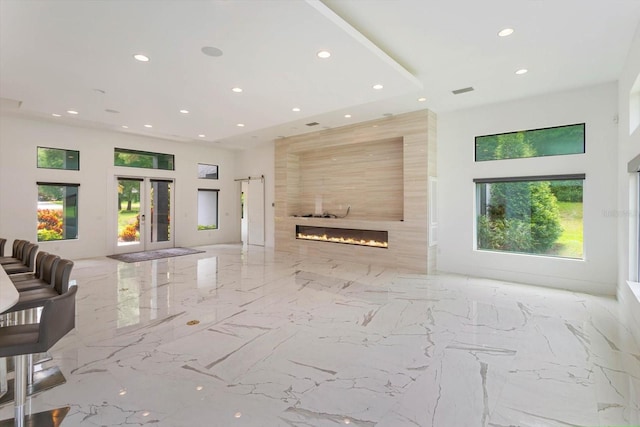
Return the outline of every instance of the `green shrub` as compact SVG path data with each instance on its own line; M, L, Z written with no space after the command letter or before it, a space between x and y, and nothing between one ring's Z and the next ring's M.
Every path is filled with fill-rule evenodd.
M62 240L63 238L62 234L55 231L55 230L44 229L41 229L37 230L37 237L38 241Z

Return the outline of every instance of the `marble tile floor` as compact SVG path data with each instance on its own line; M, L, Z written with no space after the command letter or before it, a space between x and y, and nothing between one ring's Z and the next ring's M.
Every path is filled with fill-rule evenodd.
M386 268L327 259L310 259L256 247L245 249L238 245L201 246L206 253L128 264L105 258L77 260L71 277L79 288L77 303L77 328L53 347L51 353L67 379L67 383L29 399L29 408L36 412L67 405L72 408L61 426L160 426L164 427L247 426L475 427L640 426L640 349L627 328L619 322L615 299L448 274L428 276L402 273ZM0 419L12 418L12 405L0 407Z

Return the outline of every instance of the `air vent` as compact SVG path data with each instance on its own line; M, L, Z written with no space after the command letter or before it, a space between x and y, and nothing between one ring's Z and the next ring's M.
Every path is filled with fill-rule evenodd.
M309 122L311 123L307 123L306 126L315 126L319 124L318 122Z
M465 87L467 88L456 89L458 90L453 90L452 93L456 95L464 93L473 91L475 89L472 87Z

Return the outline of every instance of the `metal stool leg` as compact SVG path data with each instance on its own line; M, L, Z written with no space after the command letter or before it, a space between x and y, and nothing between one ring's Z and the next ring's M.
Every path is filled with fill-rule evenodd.
M26 355L20 355L18 356L14 356L15 370L15 394L14 407L15 427L23 427L25 418L26 385L26 364L27 360Z
M7 359L5 358L0 358L0 397L4 396L7 392L8 390L8 386L7 363Z

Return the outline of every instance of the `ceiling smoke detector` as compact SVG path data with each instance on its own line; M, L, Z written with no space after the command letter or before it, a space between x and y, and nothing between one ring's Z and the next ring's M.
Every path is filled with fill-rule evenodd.
M452 91L453 94L456 95L469 92L474 91L474 88L472 87L465 87L467 88L463 88L455 90Z

